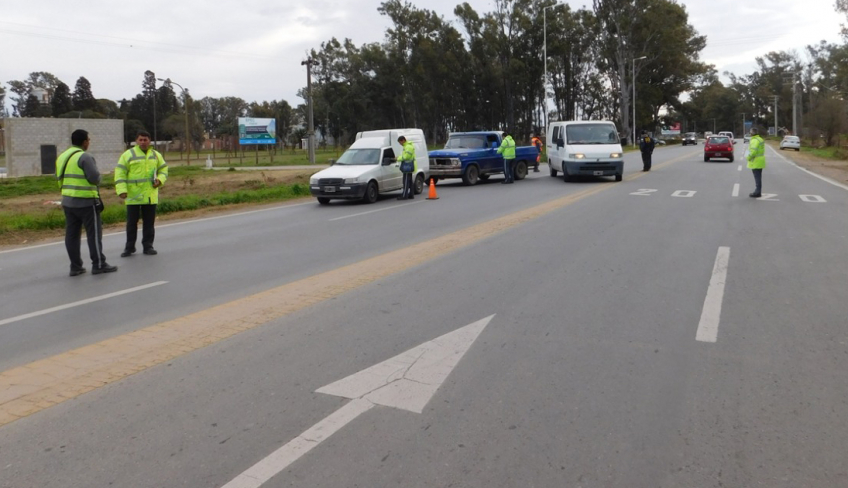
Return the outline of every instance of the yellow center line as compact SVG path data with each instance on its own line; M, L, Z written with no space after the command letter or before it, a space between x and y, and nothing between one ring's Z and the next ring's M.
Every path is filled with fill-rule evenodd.
M0 373L0 426L45 409L191 352L371 283L451 253L521 224L538 218L617 185L600 185L523 210L435 238L428 241L393 251L204 310L85 346L24 365ZM689 157L685 156L655 166L660 168ZM646 174L638 173L625 178L629 181Z

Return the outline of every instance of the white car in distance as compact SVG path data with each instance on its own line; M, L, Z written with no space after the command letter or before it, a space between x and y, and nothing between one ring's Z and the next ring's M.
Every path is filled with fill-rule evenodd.
M780 150L787 149L795 149L796 151L800 151L800 147L801 145L799 136L785 136L780 143L779 148Z

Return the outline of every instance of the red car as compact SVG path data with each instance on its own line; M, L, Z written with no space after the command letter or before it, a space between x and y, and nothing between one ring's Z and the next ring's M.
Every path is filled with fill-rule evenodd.
M704 161L707 162L714 158L727 158L730 162L734 161L733 147L732 142L727 136L711 136L705 141L704 152Z

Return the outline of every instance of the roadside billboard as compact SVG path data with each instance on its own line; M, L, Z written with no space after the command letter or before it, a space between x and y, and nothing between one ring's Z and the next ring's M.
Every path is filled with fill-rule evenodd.
M670 125L661 127L661 136L679 136L681 132L681 122L675 122Z
M276 136L275 119L271 118L260 118L238 117L239 137L239 144L244 145L276 144Z

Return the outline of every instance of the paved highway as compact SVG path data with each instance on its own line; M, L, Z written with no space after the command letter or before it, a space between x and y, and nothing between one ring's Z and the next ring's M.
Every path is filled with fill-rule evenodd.
M652 172L642 173L638 154L626 154L625 179L588 178L566 183L543 172L506 187L496 178L472 188L448 181L438 184L439 201L382 199L374 205L308 202L157 226L157 255L119 259L123 234L105 237L106 257L121 268L114 275L67 277L67 258L61 243L0 252L0 487L383 487L742 486L831 487L848 485L844 454L848 449L848 303L845 298L848 287L848 189L808 174L769 148L762 200L748 198L754 179L741 161L744 147L739 141L736 162L702 162L702 146L657 148Z

